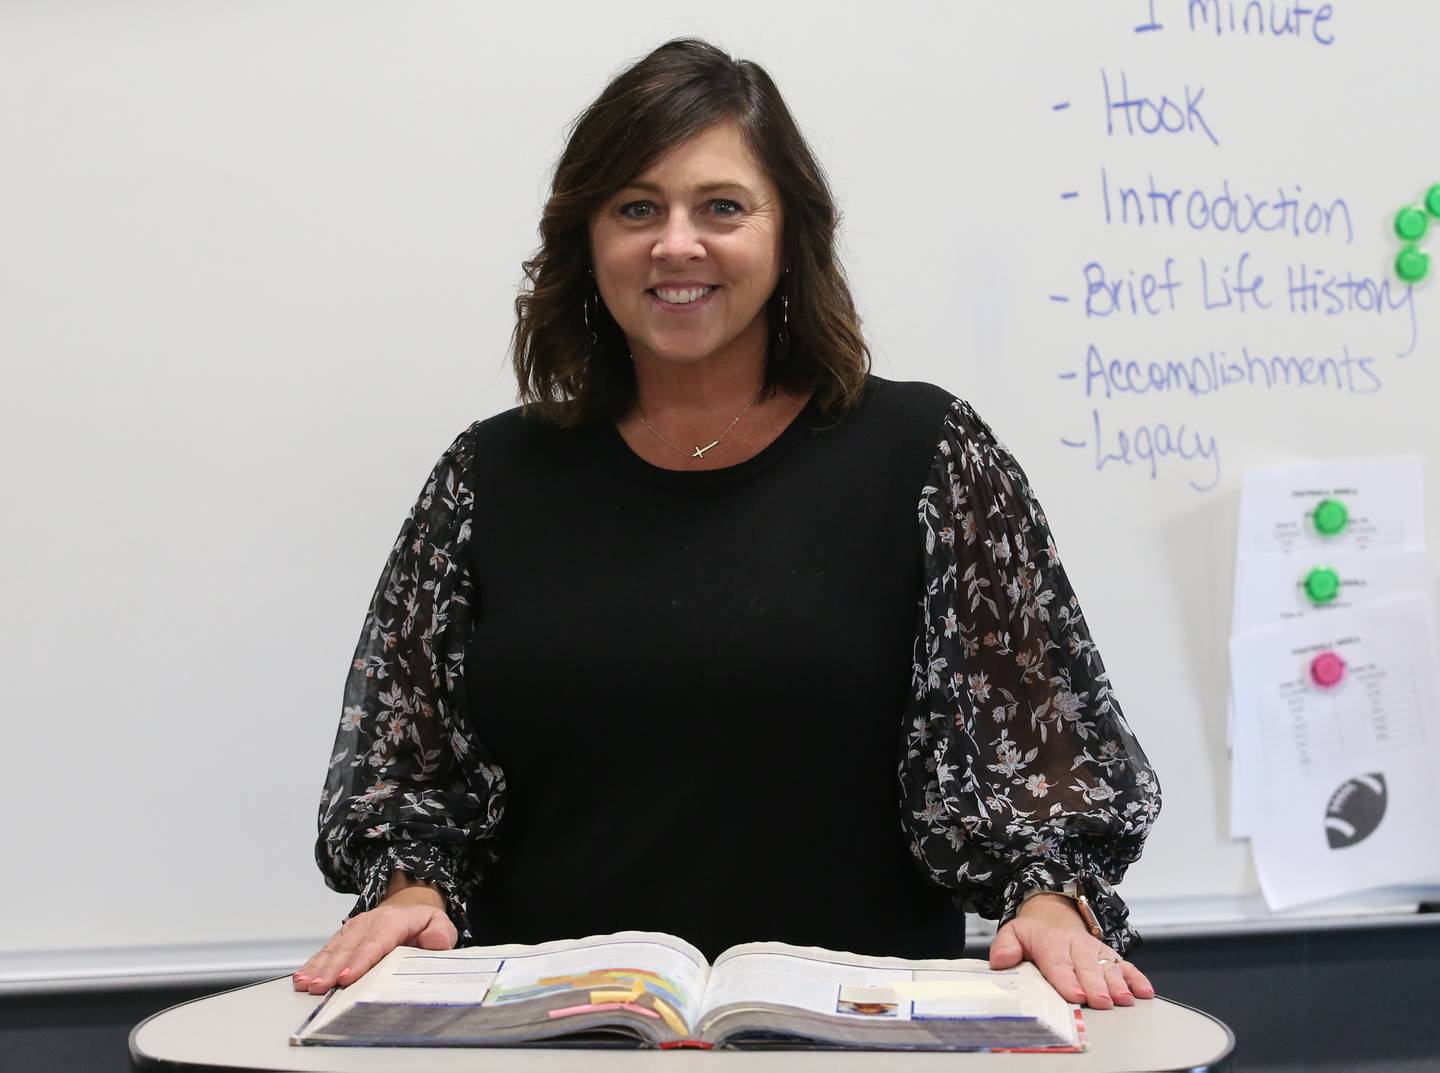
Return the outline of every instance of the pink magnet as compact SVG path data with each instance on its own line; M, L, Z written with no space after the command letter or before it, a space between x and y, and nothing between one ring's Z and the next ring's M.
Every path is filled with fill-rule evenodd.
M1310 672L1312 680L1323 688L1330 688L1335 686L1343 679L1346 667L1344 660L1334 652L1328 651L1315 656L1310 665Z

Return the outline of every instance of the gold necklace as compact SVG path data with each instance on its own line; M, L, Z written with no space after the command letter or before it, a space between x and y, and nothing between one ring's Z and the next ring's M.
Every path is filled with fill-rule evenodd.
M673 443L656 429L647 419L637 396L636 403L641 421L655 436L680 455L690 458L703 458L706 452L718 445L755 403L759 401L764 389L764 385L736 416L715 440L703 446L696 445L692 452L687 452Z

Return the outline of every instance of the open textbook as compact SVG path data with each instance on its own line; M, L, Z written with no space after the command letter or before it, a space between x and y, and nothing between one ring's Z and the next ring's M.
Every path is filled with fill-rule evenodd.
M438 951L398 947L353 985L331 993L291 1038L291 1043L357 1046L521 1046L528 1045L935 1050L1083 1050L1084 1040L1079 1008L1065 1002L1031 963L993 972L983 960L914 960L863 956L771 942L731 946L711 964L686 941L661 933L628 931L576 940Z

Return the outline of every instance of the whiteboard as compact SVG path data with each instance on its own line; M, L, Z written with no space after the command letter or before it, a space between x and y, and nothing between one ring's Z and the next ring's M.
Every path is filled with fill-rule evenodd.
M1317 4L1298 35L1229 30L1230 3L1127 2L731 4L673 16L643 4L72 3L0 7L0 141L6 156L0 218L0 457L4 458L6 820L7 912L0 916L0 950L12 954L312 940L329 932L351 901L325 889L311 859L315 810L347 666L371 590L398 527L436 456L467 423L513 405L506 355L515 289L566 125L617 69L671 35L698 34L769 68L828 170L844 213L844 253L880 375L936 382L972 400L1030 472L1125 708L1167 791L1162 821L1122 890L1147 920L1257 904L1248 850L1226 837L1225 678L1238 480L1246 468L1291 460L1420 451L1427 457L1428 530L1438 533L1436 288L1396 286L1389 217L1440 177L1430 118L1440 12L1418 0ZM1116 102L1167 96L1178 109Z

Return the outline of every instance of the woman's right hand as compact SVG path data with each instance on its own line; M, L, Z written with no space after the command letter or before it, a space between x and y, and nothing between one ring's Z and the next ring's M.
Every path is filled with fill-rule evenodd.
M339 931L293 975L294 990L322 995L335 986L346 986L358 979L395 947L405 945L434 950L453 949L458 937L457 930L447 915L442 895L434 888L398 873L392 879L387 897L373 910L361 913L345 921Z

